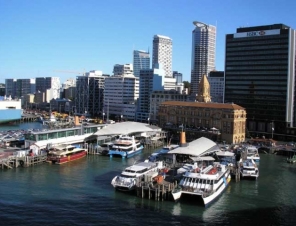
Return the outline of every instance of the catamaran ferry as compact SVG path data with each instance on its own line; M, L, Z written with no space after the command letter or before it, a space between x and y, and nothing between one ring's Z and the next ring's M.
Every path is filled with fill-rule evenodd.
M186 164L181 168L178 171L183 174L179 184L172 192L174 200L178 200L184 195L195 196L200 198L205 206L209 205L213 201L225 190L231 179L230 171L227 166L214 161L215 159L210 156L202 156L197 158L194 164Z

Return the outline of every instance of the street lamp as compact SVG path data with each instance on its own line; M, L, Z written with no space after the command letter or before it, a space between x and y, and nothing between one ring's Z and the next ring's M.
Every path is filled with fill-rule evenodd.
M121 120L120 121L122 122L123 115L121 115Z
M148 120L148 124L150 124L150 118L148 116L147 122Z
M272 138L273 140L273 136L274 126L274 122L273 121L269 124L271 124L271 128Z
M104 118L105 114L103 111L103 121L104 123Z

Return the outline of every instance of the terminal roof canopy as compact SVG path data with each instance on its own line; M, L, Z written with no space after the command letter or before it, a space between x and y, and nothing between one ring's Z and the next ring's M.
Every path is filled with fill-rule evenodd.
M150 132L161 131L161 128L151 125L143 123L135 122L119 122L121 123L109 124L104 128L94 133L93 135L101 136L106 135L104 136L111 135L126 135L134 133L146 132Z
M173 154L185 154L193 156L201 156L213 153L214 152L220 151L220 149L218 145L216 143L209 139L204 137L202 137L200 138L189 143L188 142L188 146L183 147L179 147L175 149L168 152L168 153Z

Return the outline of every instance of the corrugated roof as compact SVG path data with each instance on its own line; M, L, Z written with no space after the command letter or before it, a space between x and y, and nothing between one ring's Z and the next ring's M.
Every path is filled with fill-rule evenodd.
M236 104L230 103L213 103L197 102L193 102L175 101L165 101L167 102L163 102L159 105L165 105L178 106L195 107L213 108L227 109L240 110L242 110L246 109Z
M168 153L173 154L185 154L195 156L200 156L205 155L210 153L219 151L220 149L218 145L216 143L209 139L204 137L202 137L200 138L189 143L188 142L188 146L183 147L179 147L173 150L168 152Z

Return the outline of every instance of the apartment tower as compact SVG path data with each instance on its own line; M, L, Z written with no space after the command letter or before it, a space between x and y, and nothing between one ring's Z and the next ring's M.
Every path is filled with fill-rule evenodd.
M162 65L165 72L165 76L168 77L172 77L172 39L168 37L159 35L155 35L153 41L153 51L152 68L154 68L156 64Z

